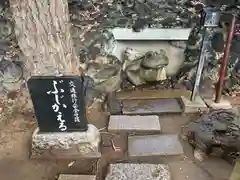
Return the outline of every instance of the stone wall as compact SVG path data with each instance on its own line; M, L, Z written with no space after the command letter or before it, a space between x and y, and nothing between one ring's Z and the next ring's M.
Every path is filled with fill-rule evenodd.
M103 92L117 90L122 87L132 87L133 84L127 81L119 82L120 79L129 79L123 71L123 62L111 55L112 49L115 43L111 30L116 27L131 28L135 31L140 31L144 28L190 28L195 26L199 21L199 14L196 14L188 0L144 0L103 0L94 0L90 1L86 0L69 0L69 5L70 17L72 25L71 32L77 54L79 57L81 65L87 74L92 77L95 83L98 84L97 89ZM21 62L23 58L16 42L13 31L13 23L9 9L6 5L0 5L0 64L0 92L7 92L19 89L19 81L23 74ZM174 87L179 82L173 82L174 79L163 81L163 86ZM157 78L164 73L157 71ZM229 83L230 88L234 86Z

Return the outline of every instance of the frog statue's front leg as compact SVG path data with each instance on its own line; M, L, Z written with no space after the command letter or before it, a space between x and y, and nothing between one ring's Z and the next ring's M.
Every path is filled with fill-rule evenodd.
M130 48L127 48L124 53L124 61L122 69L126 74L127 78L130 82L136 86L141 85L146 83L146 82L140 75L140 66L142 58L145 56L144 53L139 52Z

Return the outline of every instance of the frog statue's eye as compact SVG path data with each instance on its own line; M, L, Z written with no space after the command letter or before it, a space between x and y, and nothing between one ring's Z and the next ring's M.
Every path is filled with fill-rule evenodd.
M132 8L135 6L135 0L125 0L125 2L127 6L127 7Z
M153 52L150 51L145 54L146 58L151 58L153 56Z
M160 49L159 53L163 55L166 55L166 51L164 49Z

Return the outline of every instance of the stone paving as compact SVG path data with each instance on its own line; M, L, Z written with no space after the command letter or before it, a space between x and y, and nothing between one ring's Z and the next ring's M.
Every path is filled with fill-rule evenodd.
M108 173L105 179L108 180L134 180L132 179L141 180L158 180L156 179L165 180L170 180L171 178L169 167L167 164L163 164L159 162L155 164L150 163L131 163L131 158L135 158L140 161L146 158L158 158L172 156L181 156L184 154L182 145L179 140L178 134L162 134L161 131L162 127L161 122L162 117L154 115L110 115L108 127L108 131L112 133L118 133L120 138L123 132L128 136L127 141L127 147L126 151L128 163L110 164ZM119 150L121 150L122 143L114 142L119 146ZM135 132L143 132L140 136ZM159 112L161 110L154 109Z
M106 178L106 180L135 180L133 179L142 180L168 180L172 179L170 177L169 167L167 165L159 164L112 164L111 163L109 172Z
M109 133L104 129L100 131L103 139L103 134L114 140L115 145L122 147L123 152L121 151L114 151L110 144L106 144L104 148L101 149L102 156L99 164L98 160L93 159L85 160L80 159L68 160L35 160L29 159L29 150L31 136L33 131L37 125L34 116L34 112L28 111L24 113L10 110L11 105L9 103L8 106L2 106L3 110L0 118L5 117L8 123L2 124L0 134L0 169L1 179L12 180L54 180L58 179L60 173L66 174L97 175L97 180L105 180L104 174L109 174L105 170L110 165L108 164L123 163L139 164L139 162L124 162L125 160L124 152L128 152L127 144L126 144L128 137L132 137L136 134L128 133L122 137L122 134ZM202 163L196 163L191 155L193 155L191 146L186 142L180 139L185 155L184 159L174 159L171 161L167 156L164 162L161 157L153 157L150 162L141 162L147 164L157 164L168 165L172 180L228 180L234 167L225 161L219 158L212 158L210 157ZM160 135L179 134L183 126L189 121L195 119L196 115L172 115L158 115L162 131L157 134ZM92 108L89 113L96 127L103 129L103 127L107 127L108 117L104 118L99 108ZM140 136L150 136L147 131ZM13 104L17 104L15 100ZM103 146L103 141L100 145ZM96 165L98 165L98 172Z
M102 151L102 156L105 162L106 167L108 167L108 171L104 172L101 176L95 179L100 180L178 180L227 180L232 170L232 166L224 161L218 158L212 160L211 158L203 162L195 162L192 150L188 143L183 141L179 136L182 127L196 115L188 115L164 115L160 116L152 115L110 115L107 130L113 136L109 144L113 143L114 147L110 147L111 150ZM219 173L219 169L224 169ZM88 180L92 180L90 175ZM142 132L139 135L138 132Z

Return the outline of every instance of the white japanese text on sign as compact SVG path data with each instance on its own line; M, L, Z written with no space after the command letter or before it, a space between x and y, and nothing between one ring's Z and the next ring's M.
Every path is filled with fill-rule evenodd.
M73 108L74 122L80 122L79 115L79 111L77 103L77 96L75 88L76 88L76 87L73 81L70 81L69 83L71 96L72 102L73 103L72 106Z
M51 90L46 93L50 95L52 95L50 94L54 95L55 99L55 103L52 106L53 111L57 114L57 121L59 121L59 129L62 131L66 131L67 129L67 125L66 127L65 121L62 116L62 112L60 110L61 105L63 108L67 108L67 105L65 104L61 104L60 102L60 98L61 100L64 96L60 94L64 92L63 88L62 90L61 88L59 93L59 90L57 88L58 81L57 83L57 81L53 80L53 83L54 91L51 91ZM64 82L62 81L63 80L59 81L59 84L60 83Z

